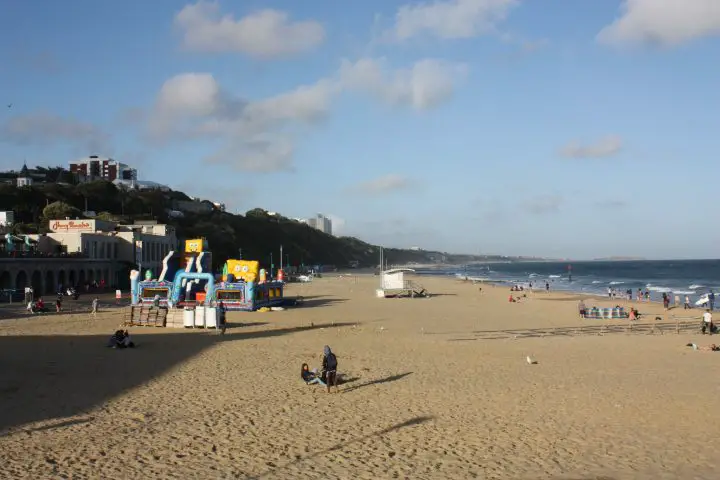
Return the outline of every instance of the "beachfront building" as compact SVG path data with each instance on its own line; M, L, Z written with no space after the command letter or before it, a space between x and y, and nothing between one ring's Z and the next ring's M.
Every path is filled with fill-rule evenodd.
M29 235L18 238L4 249L0 258L0 289L16 289L32 284L37 292L54 292L58 285L81 285L94 282L123 287L128 283L129 270L135 268L150 269L154 272L160 272L163 259L169 251L177 249L178 241L173 227L152 221L124 225L93 219L59 219L49 221L49 234ZM33 248L23 248L31 243Z
M33 179L26 164L24 164L16 181L16 186L21 187L32 186L33 182Z
M332 221L327 217L320 213L319 213L314 217L307 219L307 224L313 228L325 233L332 235Z
M14 223L14 212L10 211L0 211L0 227L9 227L13 225Z
M106 180L118 184L130 187L135 189L137 182L137 170L124 163L120 162L108 157L101 157L97 155L92 155L69 163L71 173L75 174L80 182L87 182L97 180Z

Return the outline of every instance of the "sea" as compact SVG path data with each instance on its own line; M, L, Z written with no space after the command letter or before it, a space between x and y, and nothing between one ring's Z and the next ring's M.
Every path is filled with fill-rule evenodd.
M552 291L564 291L597 295L607 295L609 287L621 295L631 288L634 299L638 290L649 291L651 300L660 301L663 293L690 297L692 304L711 291L720 295L720 260L653 260L651 261L592 261L570 262L516 262L477 264L438 268L417 268L416 273L424 275L442 275L507 285L519 285L525 288L544 289L547 281Z

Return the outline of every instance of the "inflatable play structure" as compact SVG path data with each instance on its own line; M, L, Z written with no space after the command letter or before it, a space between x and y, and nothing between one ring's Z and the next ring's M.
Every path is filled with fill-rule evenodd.
M259 268L259 262L242 260L229 259L224 266L222 280L216 287L216 298L218 303L222 302L226 310L238 310L253 311L259 308L280 305L283 301L283 293L284 283L282 279L282 269L278 273L279 280L268 280L265 270Z
M144 280L140 280L140 271L134 270L130 273L132 305L152 305L159 296L160 307L178 307L190 304L216 305L221 303L226 310L236 310L253 311L263 307L278 305L283 302L283 291L282 270L278 276L280 280L267 280L265 270L259 268L259 261L228 260L224 266L221 281L217 282L211 270L212 255L205 239L186 240L184 250L181 254L171 251L162 261L163 268L157 278L153 278L153 273L149 270L145 272Z

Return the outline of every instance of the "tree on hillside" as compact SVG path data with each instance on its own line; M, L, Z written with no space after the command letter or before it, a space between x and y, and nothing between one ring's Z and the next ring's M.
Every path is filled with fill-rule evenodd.
M246 212L245 216L250 217L267 217L269 216L267 211L263 209L259 208L255 208Z
M76 187L76 192L83 197L83 202L87 198L87 205L89 210L100 211L112 211L118 209L119 203L118 189L113 183L105 180L98 180L81 184Z
M48 221L54 219L63 219L67 217L72 218L78 218L82 216L82 212L78 209L64 202L56 201L48 205L43 209L42 214L45 221Z

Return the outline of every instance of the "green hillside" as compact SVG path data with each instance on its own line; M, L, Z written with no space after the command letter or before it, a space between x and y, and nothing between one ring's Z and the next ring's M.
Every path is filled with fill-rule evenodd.
M15 211L16 224L13 228L15 233L46 233L49 218L82 216L82 211L97 211L97 218L127 222L153 219L176 226L179 238L204 237L208 239L216 266L220 265L228 258L236 258L241 248L243 258L259 259L263 264L269 264L272 253L274 263L279 264L279 247L283 245L286 264L297 265L326 264L344 268L354 264L365 267L378 265L379 247L351 237L336 237L323 233L304 224L278 215L270 215L262 209L254 209L241 216L213 209L208 202L200 202L209 212L189 214L177 219L169 213L177 207L177 201L192 201L182 192L124 190L107 181L95 181L83 184L48 183L18 188L12 185L0 185L0 210ZM390 264L443 262L450 263L462 263L480 259L477 257L462 255L449 255L437 252L391 249L385 249L385 257Z

